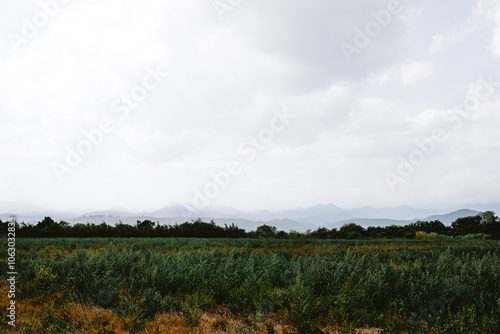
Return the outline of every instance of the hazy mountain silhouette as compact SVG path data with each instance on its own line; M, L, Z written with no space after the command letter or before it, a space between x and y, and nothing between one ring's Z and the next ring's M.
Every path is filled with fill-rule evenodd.
M215 206L197 207L172 202L157 210L140 211L131 211L121 207L107 210L92 210L82 214L82 209L75 209L62 211L46 209L24 202L16 202L0 201L0 219L5 220L11 215L16 215L18 220L30 223L41 221L45 216L49 216L56 220L64 220L70 223L100 223L104 221L109 224L113 225L118 222L133 224L138 220L143 220L147 219L165 224L182 223L200 218L205 221L213 220L221 225L234 223L244 229L251 230L263 224L276 226L280 230L289 231L293 229L301 232L309 229L314 230L320 227L334 228L350 222L365 226L375 226L404 225L419 220L426 221L439 220L448 226L457 218L476 215L482 211L490 210L500 213L500 204L496 203L486 204L475 204L456 210L416 208L408 206L402 206L383 208L362 207L347 210L332 204L325 204L302 208L298 208L276 211L263 210L247 212L230 207Z

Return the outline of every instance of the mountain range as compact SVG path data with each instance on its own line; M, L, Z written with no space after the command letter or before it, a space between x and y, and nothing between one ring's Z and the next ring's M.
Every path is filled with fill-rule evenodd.
M457 218L476 215L484 211L491 211L500 212L500 203L480 204L473 204L450 209L439 209L415 208L408 206L402 206L383 208L362 207L351 209L344 209L333 204L327 204L277 211L264 210L247 212L230 207L215 206L199 207L170 203L157 210L137 211L132 211L119 207L106 210L97 210L77 208L66 210L52 210L39 207L29 203L0 201L0 219L4 221L15 215L17 220L29 223L35 223L48 216L57 221L64 220L71 224L82 223L100 223L105 222L112 225L120 222L128 224L135 224L137 220L150 220L157 221L161 224L172 224L199 219L206 221L213 220L220 225L233 223L246 230L254 230L259 226L264 224L276 226L278 230L288 231L293 230L301 232L308 230L314 230L320 227L337 228L347 223L353 222L365 227L376 226L403 225L420 220L426 221L439 220L448 226Z

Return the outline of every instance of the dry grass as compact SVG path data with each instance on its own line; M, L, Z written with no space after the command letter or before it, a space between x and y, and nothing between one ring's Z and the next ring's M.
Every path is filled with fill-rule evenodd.
M65 301L61 295L53 296L52 310L47 309L48 301L35 298L25 299L17 303L17 311L16 328L13 330L7 327L0 328L1 333L46 333L41 321L48 311L55 311L55 315L62 317L66 314L70 319L64 328L60 328L55 332L78 334L88 333L97 334L121 334L130 333L125 328L124 319L113 310L91 305L86 305L73 301ZM159 313L147 323L144 329L137 333L163 333L167 334L188 333L217 333L240 334L248 333L267 334L266 324L271 324L276 332L285 334L296 332L293 327L282 324L280 318L277 314L269 315L257 322L252 316L244 318L231 315L223 307L213 312L206 312L202 314L199 324L191 328L178 314L168 313ZM379 332L375 329L358 329L353 333L365 334ZM330 333L343 333L338 327L329 326L322 329L328 329ZM6 284L2 282L0 289L0 293L6 292ZM6 303L2 300L2 306L5 307Z

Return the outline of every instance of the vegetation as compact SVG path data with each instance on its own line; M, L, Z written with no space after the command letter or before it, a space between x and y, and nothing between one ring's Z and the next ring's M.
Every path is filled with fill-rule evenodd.
M472 234L481 234L485 237L500 240L500 221L493 211L488 211L475 216L460 218L453 222L450 226L445 226L441 221L419 221L402 226L371 227L365 228L354 223L346 224L338 229L319 228L315 231L305 233L277 231L276 227L265 225L260 226L254 231L247 232L234 224L222 226L217 225L212 221L208 223L199 220L172 225L161 225L150 220L137 221L136 226L120 223L115 226L108 225L104 222L100 224L76 224L72 226L66 222L62 221L58 223L49 217L46 217L35 225L22 223L17 224L16 232L18 237L33 238L50 238L73 237L85 238L94 237L140 237L159 238L163 237L186 238L192 237L197 238L299 238L322 239L365 239L388 238L404 238L409 239L425 237L435 238L439 236L466 236ZM0 222L0 226L5 232L8 224Z
M18 277L16 301L21 308L15 332L30 333L139 333L223 332L240 333L331 333L366 327L378 328L380 333L498 333L500 329L500 250L498 241L463 238L426 238L410 240L326 240L301 238L289 239L267 238L256 239L150 238L42 238L34 239L22 238L17 240L16 258ZM1 294L7 293L5 264L1 272ZM3 321L0 325L0 332L8 332L12 329ZM2 299L2 318L6 316L6 299ZM7 252L3 243L1 252Z
M370 327L378 333L500 333L500 221L492 211L477 216L461 218L447 226L438 221L412 223L405 226L364 227L351 223L336 229L321 228L307 233L277 231L273 226L263 225L248 233L234 225L222 227L199 220L172 225L162 225L148 220L138 221L136 225L78 224L58 223L48 217L35 225L19 223L16 229L16 299L18 314L15 330L4 321L0 325L0 332L36 333L335 333ZM8 295L6 259L0 269L0 293ZM6 319L8 298L2 298L2 317ZM0 251L7 255L7 243L1 243Z

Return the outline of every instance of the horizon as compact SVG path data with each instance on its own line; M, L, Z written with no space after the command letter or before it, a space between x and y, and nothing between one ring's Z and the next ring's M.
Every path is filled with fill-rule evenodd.
M173 226L179 224L200 221L205 223L212 222L221 227L233 225L246 231L255 231L259 226L266 225L276 228L280 231L306 233L324 228L331 230L353 224L365 228L371 227L382 228L393 226L407 227L417 222L434 222L438 221L445 226L452 226L453 222L463 218L481 215L487 211L493 212L493 218L500 209L500 202L490 205L486 204L450 209L421 209L409 207L375 208L364 207L349 209L340 208L333 204L277 211L242 211L227 207L221 209L217 207L203 208L185 207L171 203L163 208L156 211L106 210L57 211L40 209L35 211L13 214L0 213L1 218L12 219L34 226L49 218L56 222L60 221L73 226L80 224L98 224L105 223L109 226L118 226L122 224L134 226L140 222L155 222L162 226ZM0 201L0 208L4 208L6 203Z
M295 207L288 207L280 209L271 210L265 208L253 210L247 210L232 206L219 206L215 205L201 206L195 206L185 203L169 202L162 206L156 208L138 209L134 209L121 206L94 208L79 207L59 208L45 207L34 203L19 201L0 201L0 205L10 204L15 205L33 206L45 210L57 212L86 211L88 213L104 211L121 211L129 213L149 213L162 210L162 209L176 207L183 207L186 211L193 210L206 210L210 211L227 210L235 210L244 213L270 212L275 213L286 211L301 210L320 207L327 207L332 206L342 210L349 211L366 208L378 210L401 208L406 208L420 210L451 210L453 211L466 209L475 210L468 207L487 206L500 206L500 202L475 203L455 204L449 204L445 206L416 206L408 205L386 206L380 207L367 205L351 207L344 207L331 203L321 203L309 206ZM8 212L0 212L0 214L5 214Z

